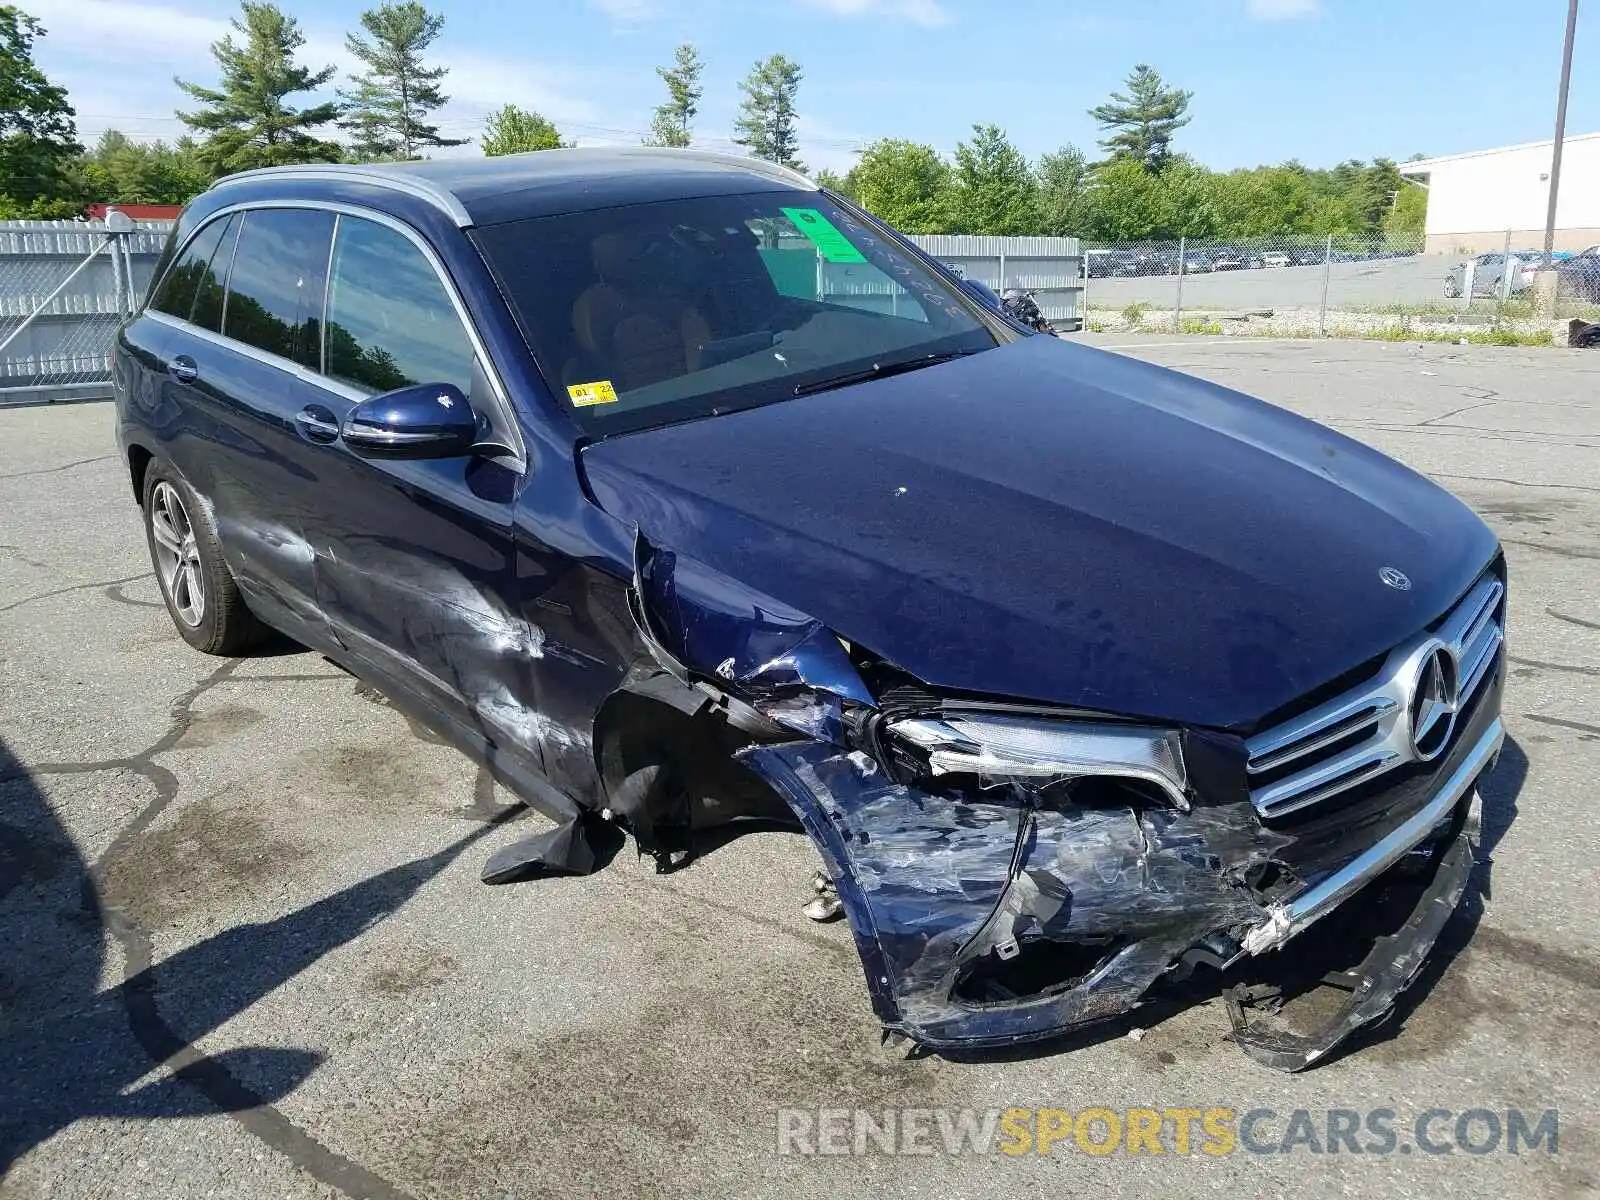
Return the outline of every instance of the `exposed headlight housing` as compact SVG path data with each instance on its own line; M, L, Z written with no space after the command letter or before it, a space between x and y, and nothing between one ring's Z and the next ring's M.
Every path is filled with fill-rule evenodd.
M1045 720L984 713L962 713L897 720L888 726L891 737L925 757L928 776L970 775L987 782L1029 781L1039 785L1090 777L1115 777L1140 781L1158 788L1179 810L1188 811L1187 778L1178 730L1095 722Z

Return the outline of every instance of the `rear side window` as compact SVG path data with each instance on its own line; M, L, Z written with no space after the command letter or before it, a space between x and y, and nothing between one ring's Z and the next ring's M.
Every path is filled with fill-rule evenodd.
M205 271L200 275L190 316L191 323L214 332L220 332L222 326L226 283L242 218L238 213L227 218L227 225Z
M321 318L328 257L335 219L330 212L307 209L256 209L246 213L229 277L223 332L228 337L311 368L320 370Z
M473 348L446 288L426 256L408 238L385 225L355 217L341 217L334 248L327 311L326 372L330 377L366 390L381 392L419 383L452 383L469 395L473 371Z
M190 241L160 284L149 305L150 309L188 321L196 308L196 299L204 283L214 285L219 299L221 283L226 274L228 254L219 252L224 246L232 248L231 232L236 223L236 216L215 220L200 230ZM206 326L214 331L219 327L220 311L218 318Z

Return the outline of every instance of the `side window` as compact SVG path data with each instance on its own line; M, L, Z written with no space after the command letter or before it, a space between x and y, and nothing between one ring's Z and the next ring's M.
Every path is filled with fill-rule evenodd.
M202 281L207 278L217 259L225 268L226 256L218 254L219 247L226 243L231 245L231 238L224 237L237 220L235 216L214 220L203 228L191 239L160 284L149 305L150 309L185 320L190 319Z
M314 369L320 369L321 323L328 255L335 219L331 212L308 209L254 209L245 214L228 283L223 332L228 337Z
M239 213L228 217L227 226L205 270L200 276L190 317L192 323L213 332L221 332L226 284L235 248L238 231L243 219Z
M404 235L376 222L345 216L340 221L332 261L327 316L327 375L360 388L381 392L417 383L452 383L469 395L475 355L448 292L426 256Z

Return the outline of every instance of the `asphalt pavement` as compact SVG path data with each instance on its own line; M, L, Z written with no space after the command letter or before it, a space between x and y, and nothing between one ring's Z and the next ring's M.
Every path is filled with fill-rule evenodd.
M153 1197L927 1196L1564 1196L1594 1190L1600 1177L1600 917L1596 910L1600 688L1600 353L1401 344L1086 338L1255 393L1375 445L1453 488L1501 533L1511 563L1509 745L1484 789L1489 832L1477 887L1397 1017L1321 1068L1291 1077L1257 1066L1230 1043L1219 1000L1109 1026L1066 1045L974 1059L914 1058L881 1046L847 928L811 925L799 913L815 858L803 837L768 832L735 840L673 876L656 877L626 850L598 876L489 888L477 879L486 856L536 823L472 764L320 657L288 645L238 662L200 657L177 638L161 605L105 404L0 410L0 1163L4 1198ZM779 1153L779 1109L829 1128L829 1110L927 1110L934 1119L1010 1109L1202 1110L1269 1110L1229 1152L1089 1152L1070 1135L1043 1153L889 1153L869 1138L861 1155ZM1329 1137L1329 1111L1395 1110L1392 1147ZM1507 1132L1513 1108L1530 1125L1555 1110L1559 1144L1488 1149L1487 1112ZM1415 1125L1431 1109L1446 1112L1420 1144ZM1302 1109L1316 1138L1293 1135Z

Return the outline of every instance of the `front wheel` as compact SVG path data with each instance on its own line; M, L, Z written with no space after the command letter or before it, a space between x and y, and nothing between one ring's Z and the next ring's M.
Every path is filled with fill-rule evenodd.
M176 629L187 643L206 654L234 656L262 639L267 631L248 609L225 562L211 516L197 494L168 464L152 463L145 478L144 508L147 539L164 602Z

